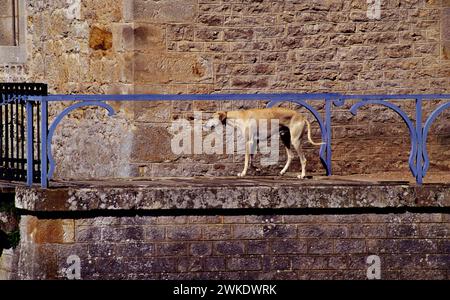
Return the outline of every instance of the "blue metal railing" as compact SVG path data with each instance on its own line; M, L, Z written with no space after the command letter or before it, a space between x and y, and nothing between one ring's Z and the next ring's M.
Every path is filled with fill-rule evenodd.
M391 109L399 115L408 127L410 135L411 147L408 163L410 170L418 184L422 184L425 175L429 167L429 159L426 147L428 132L433 122L445 109L450 107L450 102L443 103L431 113L423 124L423 102L431 100L450 100L450 94L423 94L389 95L348 95L328 93L318 94L305 94L285 93L283 94L206 94L172 95L141 94L137 95L54 95L29 97L27 101L37 101L41 103L41 130L42 134L41 153L41 186L45 188L52 177L55 169L55 162L53 158L51 146L54 133L58 125L64 117L74 110L86 106L98 106L107 110L110 116L114 115L114 109L104 101L181 101L204 100L220 101L237 100L257 100L268 101L267 107L271 107L281 102L293 102L307 109L317 121L321 130L322 141L324 142L319 151L320 159L325 168L327 175L332 175L332 155L331 142L332 138L331 115L333 106L339 107L344 105L347 100L358 101L350 107L350 112L355 116L360 107L371 104L382 105ZM58 101L77 101L58 114L49 127L47 123L48 103ZM415 101L415 124L400 107L390 102L390 100ZM323 115L306 101L325 101L325 110ZM32 178L32 173L27 175Z

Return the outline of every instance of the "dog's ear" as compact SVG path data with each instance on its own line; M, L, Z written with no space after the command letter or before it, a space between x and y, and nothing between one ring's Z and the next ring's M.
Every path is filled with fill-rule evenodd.
M218 113L219 119L223 124L225 122L227 117L227 113L223 111L219 111Z

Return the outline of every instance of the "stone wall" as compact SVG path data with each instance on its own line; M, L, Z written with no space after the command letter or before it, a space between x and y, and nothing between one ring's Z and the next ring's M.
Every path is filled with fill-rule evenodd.
M450 93L449 31L450 3L446 0L382 0L380 19L370 19L367 15L368 4L366 0L343 1L196 0L170 1L115 0L111 1L75 0L71 1L27 1L28 26L27 31L28 63L0 65L0 81L32 81L49 83L51 93L205 93L306 92L377 93ZM60 125L54 140L57 178L127 177L132 176L224 175L235 174L241 167L242 156L172 155L170 149L170 121L179 118L192 119L195 109L206 112L264 106L263 102L191 102L113 103L119 114L111 120L100 110L86 109L75 112ZM333 169L337 174L406 171L409 147L406 127L393 112L376 106L362 110L357 117L351 117L347 106L333 111ZM441 116L431 130L430 139L431 171L448 171L450 167L448 150L450 131L448 113ZM313 148L307 148L308 172L324 173ZM50 110L51 119L62 108L63 104L52 104ZM426 115L438 104L434 102L425 104ZM402 104L413 118L413 104ZM275 167L263 171L272 174L276 172ZM297 160L290 170L299 169ZM318 128L314 125L316 140Z
M381 279L450 279L450 244L448 237L450 226L449 215L440 213L403 213L303 214L253 215L251 211L235 215L204 215L112 217L103 217L68 219L47 219L28 216L21 219L22 238L17 278L22 279L66 279L65 271L72 263L66 260L72 255L80 257L81 279L367 279L367 256L375 254L381 258Z
M20 224L20 243L14 253L10 275L22 279L64 279L79 267L81 279L326 279L366 279L369 265L366 261L369 255L378 255L381 263L381 279L450 279L450 188L444 184L418 186L390 183L372 183L351 181L311 183L294 179L290 181L255 179L240 183L235 180L191 178L187 179L157 179L126 184L109 182L109 186L69 186L50 189L16 187L15 205L22 213Z

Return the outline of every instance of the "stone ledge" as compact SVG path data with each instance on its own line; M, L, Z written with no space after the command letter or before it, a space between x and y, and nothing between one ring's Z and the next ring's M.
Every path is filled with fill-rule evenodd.
M301 208L387 208L410 207L450 207L450 184L433 184L418 186L400 182L363 182L331 179L302 181L282 178L251 178L247 179L225 178L206 178L164 178L145 181L125 181L75 182L59 184L47 190L36 187L30 188L20 186L16 187L16 206L22 209L39 212L60 211L121 210L199 209L238 209L253 208L260 209Z

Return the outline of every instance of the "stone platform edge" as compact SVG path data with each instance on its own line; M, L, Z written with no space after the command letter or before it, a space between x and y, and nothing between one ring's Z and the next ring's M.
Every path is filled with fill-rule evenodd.
M197 209L201 210L214 209L290 209L313 208L399 208L403 207L426 208L450 208L450 184L437 184L420 186L410 185L378 184L380 185L309 185L291 186L287 185L273 186L175 186L127 187L108 186L98 187L63 187L47 189L22 187L16 187L15 203L17 208L30 211L45 212L108 210L156 210Z

